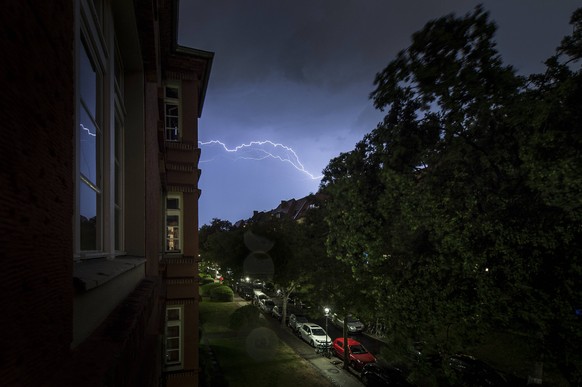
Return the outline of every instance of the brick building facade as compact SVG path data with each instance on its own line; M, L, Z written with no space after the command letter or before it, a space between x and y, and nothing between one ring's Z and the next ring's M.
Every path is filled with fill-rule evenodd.
M171 0L59 0L48 2L27 2L12 0L5 2L0 20L3 58L0 65L3 89L0 152L0 256L3 262L0 277L2 315L0 319L0 384L10 386L196 386L198 378L198 239L198 170L197 122L202 110L213 54L176 45L178 2Z

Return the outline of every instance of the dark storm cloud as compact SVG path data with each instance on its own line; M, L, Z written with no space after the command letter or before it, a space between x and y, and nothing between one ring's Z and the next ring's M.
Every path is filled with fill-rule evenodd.
M231 147L254 140L271 140L293 148L311 173L320 173L333 157L349 150L381 121L384 113L375 110L369 98L375 74L383 70L399 51L408 47L413 33L420 30L429 21L451 13L461 16L472 11L479 1L466 0L180 0L179 41L181 45L216 52L199 129L199 138L204 141L221 140ZM200 222L204 224L214 217L235 221L256 210L271 209L284 199L298 198L316 190L318 184L275 160L263 163L240 160L223 162L218 158L203 165ZM562 37L572 31L568 22L573 11L581 5L579 0L483 0L483 5L497 25L497 47L504 62L524 74L543 71L543 61L553 54ZM202 149L204 155L210 156L210 149Z
M214 1L192 1L182 2L182 15L180 30L183 41L192 44L196 47L216 52L214 81L219 88L222 83L257 82L266 81L272 76L282 76L299 83L312 83L337 88L342 88L365 77L371 84L374 72L379 71L378 65L387 63L391 56L406 45L411 33L420 28L428 18L440 16L436 7L426 7L426 2L402 1L371 0L363 1L234 1L218 0ZM466 1L448 1L450 5L465 12L472 8Z

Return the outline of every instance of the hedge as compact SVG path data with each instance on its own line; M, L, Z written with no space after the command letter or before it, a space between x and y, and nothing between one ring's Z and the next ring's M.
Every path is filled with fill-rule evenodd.
M228 302L232 302L233 300L234 294L231 288L225 285L221 285L221 286L211 288L209 291L210 299L214 301Z
M199 288L199 293L201 296L205 296L210 295L211 290L214 288L218 287L223 286L222 284L213 282L209 282L211 283L202 284Z

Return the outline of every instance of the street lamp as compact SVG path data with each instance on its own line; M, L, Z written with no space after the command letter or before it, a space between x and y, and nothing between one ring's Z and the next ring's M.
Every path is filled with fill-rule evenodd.
M328 318L330 310L328 307L325 307L324 309L326 320L325 329L326 333L325 344L326 349L327 347L327 341L328 333L327 335L328 327Z

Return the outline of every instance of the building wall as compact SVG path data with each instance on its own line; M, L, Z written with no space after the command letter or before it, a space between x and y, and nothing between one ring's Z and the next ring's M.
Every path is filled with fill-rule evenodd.
M3 58L0 62L0 76L2 80L2 129L0 133L0 255L3 266L0 275L0 343L0 384L10 386L155 386L167 379L169 384L196 386L198 377L198 286L197 282L198 176L197 122L202 91L209 68L207 55L202 60L191 54L186 55L186 61L172 70L183 82L187 107L184 118L186 148L174 152L166 147L160 133L164 113L159 110L162 83L165 78L160 55L168 55L172 28L176 27L172 20L174 1L103 0L105 14L112 17L125 67L125 249L127 256L122 259L110 255L94 260L75 259L76 156L77 110L76 48L80 3L93 4L90 0L57 0L49 2L27 2L7 0L0 15ZM184 189L186 241L183 252L177 260L163 258L163 203L170 181ZM167 294L170 302L184 304L184 370L164 377L162 346ZM165 168L171 158L190 166L186 174L171 175ZM163 23L165 32L158 40L158 23ZM165 275L181 281L166 283ZM110 45L114 36L104 36Z
M71 92L74 88L73 34L74 10L72 1L37 2L33 3L11 0L2 3L0 15L1 41L3 58L0 62L1 95L0 166L0 274L0 303L2 310L0 321L0 383L4 385L32 385L50 375L68 354L72 333L72 302L73 289L71 280L73 241L71 233L74 197L73 182L73 134L74 98Z
M160 179L160 170L159 161L161 157L159 149L159 123L161 119L160 114L157 109L159 102L159 95L160 85L153 82L147 82L145 92L146 104L149 108L145 111L145 151L148 156L145 160L146 177L142 184L145 191L145 217L143 226L145 227L145 235L143 236L145 252L149 259L147 265L147 274L151 276L159 276L159 262L161 258L162 248L162 234L163 230L162 219L163 200L162 193L162 182ZM133 200L132 197L127 200Z

